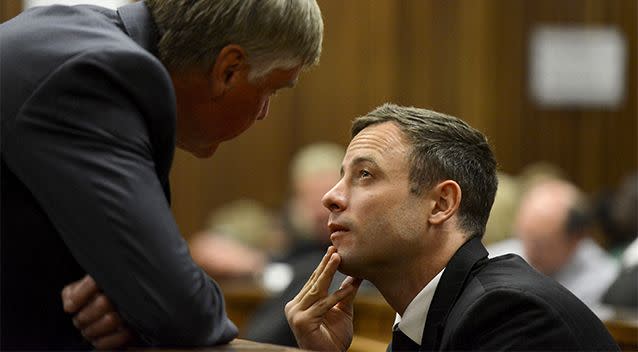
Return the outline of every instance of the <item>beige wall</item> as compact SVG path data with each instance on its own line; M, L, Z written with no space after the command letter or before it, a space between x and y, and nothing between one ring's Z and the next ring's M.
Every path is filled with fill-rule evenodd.
M293 152L304 144L319 140L330 140L347 145L351 119L386 101L431 108L461 117L485 132L491 140L503 171L515 173L530 162L544 160L559 164L576 183L590 192L617 184L624 175L637 168L637 66L638 1L632 0L319 0L325 23L324 52L319 66L303 76L297 88L282 93L272 102L270 115L236 140L224 144L211 160L197 160L181 152L177 153L172 177L174 213L184 233L188 235L200 228L209 211L222 203L240 197L253 197L275 208L285 199L288 163ZM527 87L528 33L537 24L613 25L618 27L626 38L628 56L626 99L618 109L542 109L530 100ZM2 1L2 17L7 19L7 9L14 0Z

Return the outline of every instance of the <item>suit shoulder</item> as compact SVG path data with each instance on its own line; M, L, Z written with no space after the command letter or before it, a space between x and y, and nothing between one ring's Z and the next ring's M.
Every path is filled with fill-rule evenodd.
M116 79L125 77L129 89L138 90L143 97L146 90L154 93L152 100L159 102L171 102L172 86L168 72L159 60L150 52L138 45L126 32L116 12L111 10L88 6L51 6L30 9L15 18L0 25L0 87L3 99L2 113L3 117L16 115L21 107L33 93L51 82L55 86L64 85L64 75L78 74L82 77L88 77L96 71L100 75L105 74ZM154 95L168 92L160 97ZM54 80L62 76L62 80Z
M509 349L553 349L557 348L572 349L588 349L597 346L601 349L613 349L615 345L603 324L585 305L566 289L550 278L537 272L516 255L509 255L491 259L470 278L448 316L446 330L448 342L462 340L473 341L472 349L502 349L504 345Z
M504 299L508 297L526 302L537 309L552 310L559 315L569 314L573 312L587 312L587 316L591 311L579 299L568 290L553 279L535 270L520 257L516 255L511 254L489 259L487 263L474 273L466 285L458 302L463 304L462 300L476 304L493 300Z
M70 7L55 5L30 9L13 19L2 24L0 31L3 67L19 72L24 75L23 71L34 71L42 75L52 72L56 68L73 59L84 55L101 54L104 59L113 58L114 64L125 65L132 61L131 58L144 58L146 64L137 68L142 70L146 67L163 67L159 60L151 53L137 44L127 33L116 11L86 5ZM32 75L25 77L31 79L37 78ZM27 66L30 70L22 70ZM122 58L129 55L129 59Z

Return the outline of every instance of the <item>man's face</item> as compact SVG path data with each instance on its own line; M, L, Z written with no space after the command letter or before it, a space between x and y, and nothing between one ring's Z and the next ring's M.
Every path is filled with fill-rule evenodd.
M330 211L329 224L331 240L341 257L340 271L349 275L365 278L396 268L399 263L412 257L422 246L424 234L427 230L427 205L423 198L409 192L409 167L408 160L410 148L402 132L394 123L387 122L367 127L355 136L348 148L342 164L342 178L324 197L322 201L325 207Z
M248 129L255 121L265 118L268 113L271 96L281 89L294 86L298 78L301 67L290 69L276 69L254 82L248 79L249 69L244 69L233 72L233 76L221 93L214 91L214 82L202 80L191 80L186 88L180 91L176 86L178 108L177 141L179 146L198 157L208 157L212 155L220 143L236 137Z

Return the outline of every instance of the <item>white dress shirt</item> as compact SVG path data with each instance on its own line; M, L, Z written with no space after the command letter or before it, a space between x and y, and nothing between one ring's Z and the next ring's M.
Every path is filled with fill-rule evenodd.
M429 309L435 292L443 272L446 269L444 268L420 291L410 303L402 316L397 313L394 324L394 329L398 328L409 338L419 345L421 345L423 331Z

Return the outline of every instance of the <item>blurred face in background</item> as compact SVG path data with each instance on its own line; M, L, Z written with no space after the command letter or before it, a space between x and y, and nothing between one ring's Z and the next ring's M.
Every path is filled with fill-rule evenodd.
M532 189L523 199L515 223L515 232L522 243L525 257L531 265L544 274L551 275L559 271L571 258L579 239L570 237L566 231L566 222L571 201L570 196L558 188L559 184L548 183L547 185L539 185Z
M329 232L327 227L329 212L322 204L321 200L324 194L330 190L339 180L338 164L334 170L325 170L315 173L306 175L295 182L294 186L293 207L296 216L300 217L301 226L305 227L306 231L315 235L317 240L324 242L329 242Z

